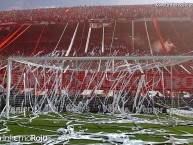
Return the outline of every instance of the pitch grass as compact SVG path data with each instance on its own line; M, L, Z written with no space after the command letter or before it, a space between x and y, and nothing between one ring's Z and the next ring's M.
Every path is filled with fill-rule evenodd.
M28 117L29 117L27 113L27 117L19 116L15 118L11 119L7 121L7 125L10 131L5 134L6 135L42 135L58 135L57 133L57 129L62 128L66 128L66 124L69 120L71 125L72 124L81 124L81 126L75 126L75 131L86 129L88 133L95 133L99 132L114 133L126 132L131 133L133 132L132 129L133 126L137 126L143 129L159 130L162 129L166 130L168 134L176 134L176 137L181 138L189 138L187 137L181 137L180 135L185 133L186 132L193 134L193 126L175 126L175 127L168 125L151 124L145 123L141 124L127 123L104 123L100 124L92 123L81 123L82 121L91 120L94 118L100 120L122 119L120 117L110 116L112 115L94 114L77 114L65 113L61 115L63 115L65 119L62 119L61 116L54 114L50 113L52 114L41 115L37 117L30 122ZM193 121L193 119L191 118L181 117L176 115L170 116L169 116L165 114L161 114L159 115L133 115L133 117L141 118L149 120L162 119L167 119L174 118L189 121ZM156 141L158 142L165 141L164 135L161 135L158 133L153 135L147 134L136 134L132 137L129 138L131 139L147 141ZM70 144L81 144L88 143L86 144L103 143L99 141L87 140L70 140ZM0 120L0 128L3 128L3 124Z

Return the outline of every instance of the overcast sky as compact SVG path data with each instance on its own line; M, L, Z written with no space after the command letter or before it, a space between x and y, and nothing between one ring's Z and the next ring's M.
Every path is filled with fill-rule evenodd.
M19 9L37 8L44 7L67 7L71 6L88 5L121 5L138 4L145 4L164 3L172 3L170 2L181 3L185 2L188 3L193 3L193 0L0 0L0 10L3 11L1 10Z

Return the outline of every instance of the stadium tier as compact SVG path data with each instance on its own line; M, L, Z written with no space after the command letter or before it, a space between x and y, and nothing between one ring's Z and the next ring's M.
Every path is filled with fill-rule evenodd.
M161 4L153 5L136 5L114 6L82 6L76 7L54 8L42 8L36 9L16 10L4 11L0 12L0 17L1 25L5 25L7 23L15 24L16 23L24 23L28 22L37 23L45 22L45 21L49 23L61 23L69 21L77 21L93 19L100 18L105 19L103 18L124 19L133 19L153 17L192 17L192 13L193 9L190 3L189 7L187 3L182 3L181 5L165 6Z
M0 48L0 53L2 57L6 57L14 55L17 56L32 56L42 51L41 55L48 54L54 50L66 52L68 49L72 41L73 35L75 35L72 46L69 56L86 56L90 55L95 56L107 56L115 54L120 56L131 55L148 55L152 50L153 55L178 55L187 53L191 52L192 41L191 40L191 35L193 30L192 26L192 22L190 19L186 19L183 21L179 18L172 20L168 18L164 20L157 18L153 18L146 21L146 18L139 21L117 20L109 21L106 26L100 26L105 22L90 22L86 21L82 22L70 22L62 24L49 24L17 25L19 24L8 26L6 30L1 30L0 41L2 42ZM151 50L150 48L149 41L151 45ZM96 24L94 26L90 24ZM102 36L104 31L104 37ZM89 36L89 42L87 41ZM91 31L89 34L89 30Z
M101 145L120 144L124 145L175 144L193 144L193 132L192 128L193 122L193 43L192 39L193 29L193 4L185 3L161 3L153 5L107 6L85 6L58 8L45 8L18 10L0 11L0 144L18 145L23 144L43 144L47 145L64 144L84 144ZM30 5L30 0L17 2L12 0L8 4ZM67 5L70 0L61 0ZM36 1L32 2L40 4L42 0ZM47 6L50 1L44 0ZM4 0L3 5L8 5ZM54 4L60 1L52 1Z
M9 88L6 93L12 98L10 103L13 105L13 98L23 98L19 105L25 105L27 104L41 110L46 104L51 102L52 106L59 107L62 103L63 108L70 102L75 105L66 107L70 110L80 103L90 106L91 101L96 106L111 104L115 103L112 112L115 112L117 106L125 108L130 107L129 111L147 112L142 109L141 105L154 107L161 104L164 109L176 106L172 104L175 96L181 99L188 94L188 97L192 97L193 81L193 77L192 73L193 69L192 60L192 36L193 30L192 15L193 9L181 7L164 7L152 5L146 5L142 6L107 6L58 8L2 11L0 14L0 57L2 58L0 62L0 82L3 88ZM120 57L119 60L115 60L107 58L102 60L101 57ZM162 99L161 103L151 99L154 96ZM163 101L165 97L170 97L170 105ZM99 98L100 103L94 103L93 98ZM175 59L179 56L189 56L189 58ZM65 60L66 57L73 57L73 60ZM78 60L78 57L87 58L87 60ZM43 60L34 59L37 57L46 58ZM133 93L129 97L130 105L128 102L128 93ZM48 59L57 57L64 58L64 59ZM148 104L147 99L155 103ZM179 103L177 107L181 107L185 106ZM191 106L188 98L188 102L186 106ZM129 59L135 56L137 60ZM30 57L30 60L26 60L25 57ZM175 56L172 58L166 58L170 56ZM28 101L24 104L23 100ZM96 56L96 60L92 59ZM42 103L46 99L47 102ZM97 12L102 11L102 13Z

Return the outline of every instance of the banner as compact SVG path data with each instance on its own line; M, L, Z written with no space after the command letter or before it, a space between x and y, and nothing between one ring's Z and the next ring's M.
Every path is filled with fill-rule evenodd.
M112 26L112 22L97 22L99 23L96 22L94 23L90 23L90 27L93 28L97 28L108 27Z
M143 91L148 90L163 91L192 91L193 89L193 75L185 74L173 74L172 76L169 74L155 74L151 73L145 74L128 74L128 72L110 73L102 73L102 72L95 74L90 72L84 73L86 72L79 72L75 73L67 72L62 74L49 74L49 73L42 75L26 74L26 85L31 87L29 88L31 88L35 87L35 83L39 89L46 86L46 88L51 89L57 83L59 89L64 89L66 88L76 90L91 90L95 88L99 90L117 90L121 89L128 90L136 90L137 87L142 75L145 75L145 77L142 84ZM12 87L13 85L17 86L22 89L24 85L24 75L19 73L13 73L12 76ZM0 72L0 84L1 84L6 88L7 77L5 73L4 72ZM62 81L56 81L56 79L61 77L62 75ZM61 84L58 83L60 82Z

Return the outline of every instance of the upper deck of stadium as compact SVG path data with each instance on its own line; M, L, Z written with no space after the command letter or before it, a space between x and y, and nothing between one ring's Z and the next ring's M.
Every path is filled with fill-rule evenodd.
M120 56L131 55L146 55L150 53L150 44L153 51L153 55L179 55L187 53L191 55L192 47L192 37L193 29L192 25L193 7L173 7L150 5L126 5L124 6L83 6L75 7L53 8L44 8L20 10L0 11L0 43L1 41L0 50L0 54L5 57L8 57L13 55L26 56L32 56L40 52L43 55L51 52L54 50L62 51L66 52L72 42L72 47L68 56L86 56L90 55L105 56L116 55ZM89 31L90 26L93 28L90 34L87 53L85 53L85 48L87 44ZM173 45L171 49L163 48L166 42ZM73 42L72 41L73 35L75 35Z
M15 22L16 23L24 23L28 22L35 23L41 23L42 21L46 21L50 23L63 23L69 21L77 21L94 19L98 18L102 19L106 18L121 19L128 19L128 20L141 18L154 17L192 17L193 15L193 7L181 6L163 6L158 4L156 5L135 5L113 6L84 6L74 7L52 8L42 8L36 9L16 10L4 11L0 11L0 22L3 23Z
M59 8L46 8L22 10L0 11L0 57L6 59L11 56L23 57L30 56L43 56L47 55L56 56L60 54L59 56L152 56L175 55L173 56L184 55L192 55L193 40L192 42L193 25L192 21L193 11L193 7L172 7L149 5L134 5L130 6L87 6ZM183 60L183 61L163 64L167 72L171 64L175 66L175 71L171 71L180 74L192 74L193 70L192 61ZM7 60L5 63L0 64L1 68L6 68L7 64ZM92 67L96 67L95 62Z

